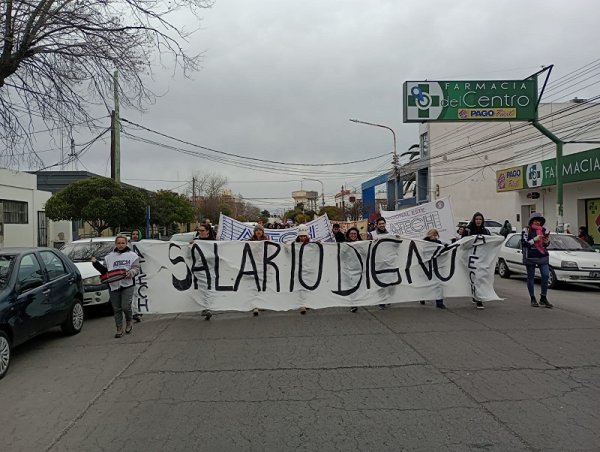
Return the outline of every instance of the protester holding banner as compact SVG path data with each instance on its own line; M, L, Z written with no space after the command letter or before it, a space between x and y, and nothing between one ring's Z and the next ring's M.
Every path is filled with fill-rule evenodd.
M468 223L463 232L463 237L469 236L486 235L491 235L490 231L485 227L484 218L483 214L480 212L476 212L473 216L471 221ZM471 300L476 304L476 308L481 310L485 309L482 301L475 298Z
M297 233L297 237L295 241L296 243L307 244L305 243L310 243L310 237L308 232L308 228L306 225L302 224L298 226ZM300 315L305 315L307 310L306 306L301 306L300 311Z
M477 235L491 235L490 231L485 227L484 218L483 214L480 212L476 212L473 216L471 221L467 224L463 232L463 237Z
M374 230L369 233L369 239L373 240L377 240L381 238L388 237L394 237L386 228L386 219L380 216L376 221L376 226ZM386 304L379 304L379 309L383 310L386 309Z
M383 237L392 236L392 235L386 228L386 219L382 217L381 217L377 219L375 229L370 232L369 235L369 239L376 240Z
M269 238L265 235L264 228L261 224L257 224L254 228L254 232L252 236L250 237L249 241L265 241ZM254 307L253 312L253 316L258 316L259 314L259 309Z
M347 230L345 240L347 242L358 242L362 240L358 228L354 227L351 227ZM354 307L351 307L351 312L356 313L358 309L356 306L352 306Z
M428 230L425 237L424 238L425 241L436 243L441 245L442 243L440 239L439 238L439 234L437 230L438 229L431 229L429 230ZM440 309L446 309L446 306L444 305L443 298L441 299L436 299L436 307ZM425 304L424 300L419 301L421 304Z
M334 223L332 227L334 237L336 242L346 242L344 233L340 230L340 226L338 223Z
M347 230L345 240L347 242L354 242L361 241L361 237L358 228L355 227L351 227Z
M94 267L103 275L115 274L109 281L110 293L110 300L113 308L116 327L115 339L123 336L123 333L129 334L132 330L132 310L131 306L134 289L134 278L140 271L139 256L127 246L127 237L122 235L118 235L115 240L115 249L105 257L105 265L101 264L93 255L91 261ZM123 316L125 317L126 325L124 332L123 330Z
M544 227L545 219L541 213L535 212L531 214L527 227L523 229L521 238L523 262L527 270L527 286L530 297L532 307L537 307L541 305L551 309L553 306L547 299L547 295L549 275L549 254L546 247L550 244L549 232ZM541 276L541 292L539 305L535 297L534 286L535 270L536 266L539 268Z
M257 224L254 228L254 230L253 235L247 240L252 241L261 241L268 240L268 238L265 234L265 231L263 226L259 224Z

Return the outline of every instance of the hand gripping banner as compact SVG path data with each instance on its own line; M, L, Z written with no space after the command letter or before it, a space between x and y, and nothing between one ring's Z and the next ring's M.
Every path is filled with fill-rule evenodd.
M297 243L285 244L274 242L198 241L190 245L180 243L144 240L133 245L140 258L143 273L136 278L137 290L134 300L141 312L162 313L192 312L206 309L247 311L258 308L282 311L301 307L322 308L337 306L359 306L458 297L473 297L478 300L487 301L498 299L493 287L496 256L503 239L499 236L470 236L448 246L419 240L401 238L347 243Z

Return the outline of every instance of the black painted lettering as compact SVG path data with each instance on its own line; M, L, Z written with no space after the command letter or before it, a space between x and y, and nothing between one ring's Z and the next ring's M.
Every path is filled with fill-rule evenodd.
M252 253L251 247L249 243L245 243L242 256L242 261L240 266L240 270L236 279L233 290L237 292L240 283L243 276L246 275L253 276L256 286L258 292L261 292L258 273L256 263ZM245 272L246 261L249 260L251 266L251 270Z
M172 284L175 289L179 291L183 291L187 290L191 287L192 283L192 274L189 268L185 262L185 260L182 256L178 256L174 258L171 257L171 251L173 248L182 249L174 243L170 243L168 253L169 251L169 259L173 265L178 265L176 264L183 263L186 267L186 275L185 279L181 280L177 279L173 274L172 277Z
M214 248L215 266L214 270L215 274L215 290L218 291L232 291L234 290L233 286L223 286L219 285L219 265L220 261L218 253L218 243L214 243Z
M357 291L361 284L364 270L364 266L362 258L360 254L354 247L349 244L342 244L346 247L351 249L355 254L360 264L361 269L360 274L360 278L357 284L353 287L346 289L342 289L341 284L341 276L342 272L341 265L341 249L342 243L337 243L337 258L338 266L337 264L338 280L338 291L332 291L332 293L342 296L348 296Z
M198 244L194 243L191 250L192 264L192 272L194 279L194 289L198 290L198 279L195 272L205 272L207 288L209 290L211 290L211 278L210 269L205 255L202 250ZM198 263L201 262L201 265Z
M409 246L405 269L406 278L408 283L412 285L412 278L410 268L412 264L413 256L416 256L419 265L425 274L428 280L431 280L433 275L432 262L431 258L428 262L428 266L426 266L419 252L415 241L410 241Z
M265 240L264 245L263 272L263 286L262 290L266 292L267 282L267 266L271 266L275 270L276 292L280 292L280 280L279 269L277 265L272 262L275 258L279 254L281 250L281 246L277 243L266 241ZM274 254L270 255L268 253L268 248L274 246L275 250Z
M324 252L322 243L303 243L300 247L298 259L298 279L300 284L306 289L311 291L316 289L319 285L322 277L323 263ZM319 253L319 257L316 282L311 286L305 283L303 276L303 258L304 250L306 246L317 246Z
M379 246L385 243L401 243L401 240L387 239L379 239L373 246L372 250L371 259L371 272L373 280L379 287L386 287L401 284L402 280L400 273L399 268L376 269L376 256L377 250ZM395 281L389 283L385 283L381 281L378 277L378 275L383 274L388 274L390 273L396 275Z

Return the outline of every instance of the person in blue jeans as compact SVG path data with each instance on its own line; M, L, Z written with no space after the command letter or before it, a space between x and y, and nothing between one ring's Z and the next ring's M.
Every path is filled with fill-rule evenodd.
M523 262L527 270L527 286L530 297L532 307L544 306L551 309L554 306L548 301L547 296L549 273L549 255L547 248L550 242L549 232L544 227L545 219L541 213L533 212L529 219L528 226L523 229L521 239ZM536 299L534 289L534 284L535 270L536 266L539 268L541 276L541 292L539 304Z

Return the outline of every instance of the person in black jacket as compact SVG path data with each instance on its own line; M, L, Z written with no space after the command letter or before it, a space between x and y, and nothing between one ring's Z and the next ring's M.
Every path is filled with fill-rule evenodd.
M332 225L332 228L333 232L336 242L345 242L346 238L344 234L340 229L340 225L336 223Z
M527 270L527 285L532 307L544 306L551 309L553 306L547 299L547 295L549 275L549 254L546 248L550 243L549 233L544 227L545 219L541 213L535 212L531 214L527 227L523 229L521 239L523 262ZM536 266L539 268L541 276L541 292L539 305L535 297L534 284L535 270Z
M485 227L485 222L483 214L480 212L476 212L473 216L471 221L468 223L463 232L463 237L475 235L491 235L490 231ZM474 298L471 300L476 304L476 308L481 310L485 308L482 301Z
M484 226L485 222L483 214L480 212L476 212L473 216L471 221L468 223L463 232L463 237L474 235L491 235L490 231Z

